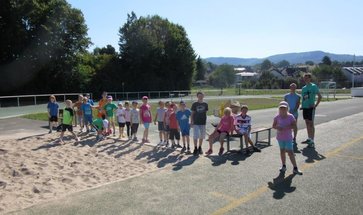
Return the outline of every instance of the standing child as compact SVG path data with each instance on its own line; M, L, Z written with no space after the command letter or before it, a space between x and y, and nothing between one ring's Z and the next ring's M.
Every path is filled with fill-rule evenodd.
M49 122L49 133L52 133L53 127L53 126L57 126L58 120L58 114L59 106L54 95L51 95L49 98L50 102L49 100L47 107Z
M158 128L160 141L159 145L163 144L164 141L166 141L165 136L165 132L164 123L163 121L166 110L164 106L164 102L162 101L160 101L158 102L159 106L157 109L154 120L154 122L155 126L157 122L158 125Z
M209 137L209 149L206 153L206 155L209 155L213 153L213 144L214 142L219 140L220 144L221 144L220 149L218 154L221 156L223 154L224 150L223 146L224 140L227 136L227 135L231 134L234 129L234 117L230 114L232 114L232 109L228 107L224 109L224 114L219 123L214 131Z
M107 104L107 92L103 92L102 94L102 98L99 100L98 105L98 117L101 118L102 118L102 114L105 114L104 106Z
M76 127L78 123L80 127L80 132L83 132L84 122L83 116L83 112L81 107L83 103L83 97L84 99L83 95L79 95L78 97L78 101L73 104L73 107L76 113L76 117L75 124Z
M275 116L272 127L277 130L277 134L276 138L279 144L280 148L280 154L282 165L280 169L281 173L286 171L286 153L288 153L291 162L294 168L293 169L293 173L296 174L302 175L302 172L298 170L296 162L294 153L293 152L293 140L292 131L296 126L296 121L293 115L289 113L288 112L288 103L284 101L283 101L279 103L279 111L278 115Z
M130 130L131 126L131 112L130 105L129 101L125 101L125 110L124 108L125 113L125 117L127 132L128 139L131 140Z
M84 124L86 128L87 134L90 131L92 122L93 120L92 112L92 108L93 106L88 102L88 98L86 97L84 97L83 100L83 104L81 105L81 109L84 115L83 116Z
M112 127L113 131L113 136L115 136L115 126L114 113L117 108L118 107L114 104L112 102L113 99L112 96L107 96L107 103L104 107L105 113L106 111L106 116L108 121Z
M180 101L180 109L176 114L179 125L181 131L183 144L182 152L187 151L187 153L190 153L190 137L189 139L190 133L190 125L189 121L190 119L191 113L190 109L186 108L186 105L184 101ZM187 142L187 146L186 148L186 144Z
M118 108L116 114L118 120L119 130L119 139L126 137L124 135L124 128L126 124L125 114L126 116L125 109L123 107L122 102L119 102L118 104Z
M73 119L73 115L74 115L72 107L72 101L70 100L66 100L65 103L66 107L63 112L63 117L62 130L60 135L60 139L59 140L61 144L64 144L63 139L64 134L66 130L67 130L72 133L75 138L77 142L81 140L77 137L77 136L73 131L73 127L72 123Z
M251 139L251 117L248 115L247 114L248 110L248 106L246 105L242 105L240 114L236 116L235 121L236 126L235 129L237 133L243 135L246 145L246 155L250 155L251 152L249 151L248 147L248 143L250 144L255 152L260 152L261 150L254 146L254 145Z
M191 118L191 124L193 127L193 133L194 149L193 153L195 156L199 154L203 154L202 148L202 144L205 137L206 131L206 124L208 108L208 104L202 99L204 99L204 95L201 91L197 93L197 98L198 100L192 104L191 111L192 111ZM198 143L199 141L199 145L198 147Z
M140 112L138 108L137 107L138 103L137 101L133 101L132 104L132 108L130 112L131 126L131 136L133 136L133 141L138 141L137 136L138 127L140 123Z
M169 139L171 140L172 144L171 148L180 147L181 149L180 143L179 145L180 137L180 130L179 123L178 123L176 115L177 107L175 104L171 104L170 107L171 111L169 120L170 118L169 130L170 128ZM175 139L177 140L177 144L175 144Z
M170 114L172 111L170 107L170 102L168 101L165 103L166 111L164 115L164 120L163 118L165 133L165 142L166 140L165 144L167 148L169 144L169 137L170 127L169 129L170 125Z
M298 108L299 110L301 96L296 93L296 92L297 85L294 83L291 84L290 85L290 93L284 95L284 100L288 103L289 109L288 111L295 117L296 123L298 119ZM294 135L293 140L294 144L296 144L297 128L298 127L294 128Z
M152 121L151 107L150 106L148 103L148 98L147 96L143 96L142 99L142 103L143 103L140 108L140 114L141 124L145 125L144 126L143 138L142 141L148 143L150 143L150 141L148 138L149 128L150 124Z

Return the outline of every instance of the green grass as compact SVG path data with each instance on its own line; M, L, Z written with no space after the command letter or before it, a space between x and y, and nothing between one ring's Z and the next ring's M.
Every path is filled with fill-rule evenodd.
M48 121L48 116L47 112L42 112L40 113L36 113L24 115L21 117L23 118L35 120Z

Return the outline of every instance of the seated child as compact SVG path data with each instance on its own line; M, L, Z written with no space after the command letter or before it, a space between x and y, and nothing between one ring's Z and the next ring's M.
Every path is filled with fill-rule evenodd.
M209 142L209 149L206 153L206 155L209 155L213 153L212 147L214 142L218 141L222 144L219 151L219 155L222 155L224 151L223 145L225 137L231 133L234 129L234 119L232 115L231 116L232 110L228 107L224 109L224 114L219 123L212 134L211 133L208 140Z
M244 139L245 139L246 147L247 147L248 147L248 143L250 144L255 152L261 152L261 150L254 146L254 145L251 139L251 118L248 114L247 116L248 109L248 106L246 105L242 105L241 108L241 113L235 117L235 129L237 133L243 135ZM250 151L246 148L246 155L250 155Z

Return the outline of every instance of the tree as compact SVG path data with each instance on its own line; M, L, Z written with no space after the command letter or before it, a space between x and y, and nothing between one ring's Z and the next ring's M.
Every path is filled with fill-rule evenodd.
M316 77L317 81L318 82L322 81L331 80L335 81L337 83L337 87L342 87L346 85L346 82L347 80L345 76L341 70L340 66L331 66L323 64L317 67L316 67L312 70L312 74Z
M268 71L272 66L272 64L270 60L266 59L262 62L261 67L261 71Z
M280 68L282 67L286 67L290 66L290 63L288 61L284 60L283 60L279 62L275 65Z
M172 23L158 16L150 16L137 18L136 14L132 12L128 17L127 22L119 29L120 41L119 39L121 61L122 67L126 77L132 82L128 84L130 90L165 90L190 89L193 75L195 68L195 54L185 30L182 26Z
M305 64L308 65L313 66L314 64L314 62L312 61L306 61Z
M115 54L117 54L114 47L111 45L107 45L107 46L100 49L99 50L99 54L117 55Z
M0 93L36 93L68 91L79 90L80 76L74 68L76 67L79 53L85 53L90 41L87 35L87 27L84 20L83 15L80 10L74 9L64 0L53 0L49 1L37 0L26 0L22 1L10 0L1 0L0 15L0 70L2 75L8 78L0 80Z
M327 65L329 65L329 67L332 63L331 59L327 56L324 56L322 60L322 64Z
M204 63L200 57L199 55L196 62L196 71L194 80L204 80L205 78L206 71L206 67L205 67Z
M221 64L223 65L218 66L216 70L210 75L209 80L210 84L215 87L223 88L231 86L235 81L235 74L234 69L232 65L225 64Z

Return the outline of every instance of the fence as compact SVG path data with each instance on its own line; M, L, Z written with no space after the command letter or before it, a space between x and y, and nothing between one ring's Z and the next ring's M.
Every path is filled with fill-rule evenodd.
M11 107L16 106L21 107L19 106L33 105L44 104L48 102L49 101L49 97L50 95L54 95L56 97L57 101L63 102L68 99L74 101L78 99L78 95L82 94L84 93L68 93L64 94L48 94L30 95L26 95L6 96L0 96L0 108L3 107ZM90 92L91 97L92 99L92 95Z

